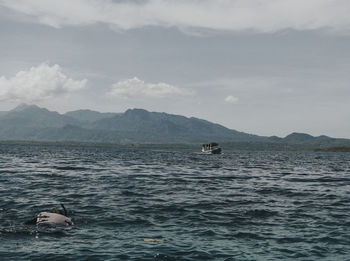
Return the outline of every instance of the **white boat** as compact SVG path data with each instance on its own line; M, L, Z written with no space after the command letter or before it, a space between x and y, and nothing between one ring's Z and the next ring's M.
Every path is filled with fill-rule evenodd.
M212 143L203 144L202 147L202 153L207 154L221 154L221 148L217 146L219 146L219 144L215 142L210 142Z

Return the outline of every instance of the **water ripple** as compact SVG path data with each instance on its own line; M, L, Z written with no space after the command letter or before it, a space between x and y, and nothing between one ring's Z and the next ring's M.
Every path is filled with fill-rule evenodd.
M102 147L0 145L0 260L227 260L348 260L350 251L350 155L345 153L312 153L250 152L227 151L222 155L200 155L188 149L177 148L173 150ZM58 207L61 202L65 204L76 226L65 229L52 227L24 226L25 221L42 211Z

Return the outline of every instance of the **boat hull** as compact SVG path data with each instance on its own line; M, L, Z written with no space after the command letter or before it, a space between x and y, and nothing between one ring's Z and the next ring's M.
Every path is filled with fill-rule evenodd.
M213 149L211 152L211 154L221 154L221 148L215 148L217 149Z
M214 148L216 149L208 150L203 150L202 153L205 154L221 154L221 148Z
M217 148L215 149L214 149L210 152L213 154L221 154L221 148Z

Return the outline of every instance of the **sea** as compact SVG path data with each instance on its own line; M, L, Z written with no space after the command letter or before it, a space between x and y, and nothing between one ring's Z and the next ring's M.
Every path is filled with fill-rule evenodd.
M197 152L201 149L176 147L151 147L83 146L52 144L1 144L0 149L0 260L202 260L350 260L350 153L311 152L249 151L224 150L222 155L204 155ZM65 206L75 226L26 225L25 222L36 216L39 212L59 208L62 202Z

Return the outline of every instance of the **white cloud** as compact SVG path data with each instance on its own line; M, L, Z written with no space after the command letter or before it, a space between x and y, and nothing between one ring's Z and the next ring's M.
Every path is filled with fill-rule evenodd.
M59 65L48 66L45 62L36 67L33 67L26 71L20 71L13 77L8 79L4 76L0 77L0 100L10 100L33 101L37 101L46 99L81 89L85 87L87 80L74 80L63 74Z
M346 0L251 0L172 0L121 1L103 0L15 0L0 0L0 5L33 17L40 23L56 27L85 25L96 23L104 23L116 28L124 30L146 26L175 26L181 28L204 28L216 30L231 30L235 31L248 30L256 30L260 32L272 32L289 28L300 30L306 30L324 28L329 28L341 31L350 29L350 1Z
M170 85L166 83L147 83L141 80L136 77L129 79L117 82L118 83L113 84L111 90L108 94L115 97L125 98L142 97L165 98L163 97L180 96L193 95L193 91L184 89Z
M225 98L225 102L234 104L238 102L239 99L238 98L231 95L230 95Z

